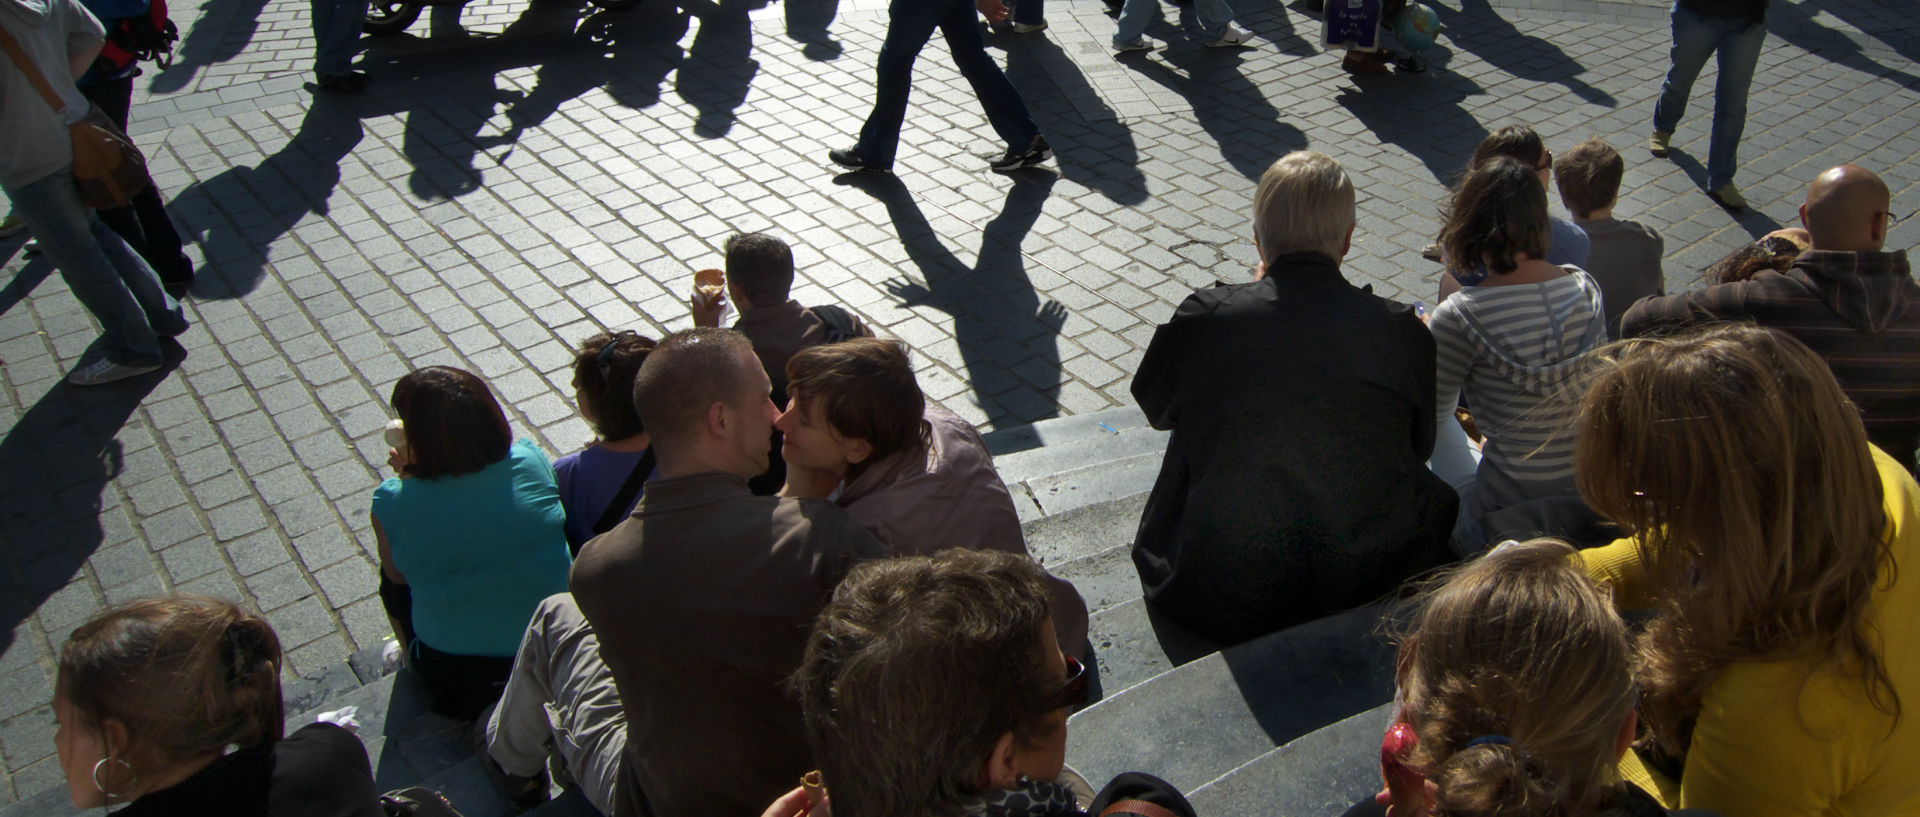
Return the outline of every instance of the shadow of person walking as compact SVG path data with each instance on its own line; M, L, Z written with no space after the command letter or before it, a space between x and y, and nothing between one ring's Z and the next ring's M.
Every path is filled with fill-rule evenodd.
M1586 68L1548 40L1524 32L1494 9L1487 0L1461 0L1458 11L1440 2L1431 2L1430 6L1442 22L1447 40L1463 50L1473 53L1495 68L1521 79L1560 84L1584 101L1612 108L1618 104L1614 97L1580 78Z
M1030 170L1009 174L1013 181L1000 212L984 227L976 263L970 266L949 250L910 191L897 177L854 173L837 176L834 183L859 189L884 204L901 244L925 283L902 278L883 283L883 288L907 306L926 306L950 314L964 372L977 402L995 426L1025 424L1055 416L1063 378L1057 337L1066 317L1065 307L1054 300L1042 304L1029 278L1021 245L1040 215L1058 177L1049 171Z
M1096 190L1117 204L1136 205L1147 200L1146 179L1139 166L1141 157L1131 128L1108 104L1062 47L1046 36L1002 35L988 38L989 47L1002 47L1006 53L1006 73L1019 89L1056 153L1056 162L1064 178ZM1107 59L1104 49L1099 58Z
M760 64L752 56L752 33L748 13L765 5L765 0L680 0L680 5L699 21L699 27L687 51L685 61L675 75L675 88L680 97L695 108L698 113L693 130L695 138L706 139L724 137L735 123L735 111L746 99Z
M172 64L155 74L149 85L149 93L159 94L178 91L188 86L202 68L233 59L243 53L260 27L259 18L268 4L267 0L209 0L199 6L199 15L190 25L175 50ZM303 25L307 18L302 16L297 18ZM301 55L303 60L310 58L311 53ZM303 70L309 65L303 61Z

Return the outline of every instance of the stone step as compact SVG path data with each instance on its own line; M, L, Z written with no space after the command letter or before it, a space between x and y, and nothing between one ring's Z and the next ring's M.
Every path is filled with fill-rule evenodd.
M1389 702L1304 735L1253 760L1187 795L1197 813L1209 815L1286 815L1290 817L1336 817L1381 788L1379 757L1382 736L1391 719L1392 706Z
M1168 434L1150 429L1137 408L1123 407L992 432L986 435L998 472L1013 496L1023 523L1150 490Z
M1142 430L1151 431L1145 417L1136 406L1122 406L1089 413L1043 420L1035 423L984 432L982 437L1003 475L1015 481L1056 472L1085 463L1077 460L1064 467L1049 463L1060 459L1059 453L1093 449L1118 443L1124 438L1143 436L1129 433Z
M1067 761L1091 780L1105 780L1125 770L1150 771L1184 790L1194 790L1309 732L1392 699L1392 649L1378 630L1381 607L1361 608L1291 628L1181 664L1177 653L1203 647L1162 622L1157 630L1143 603L1137 600L1095 615L1094 646L1125 657L1112 661L1100 656L1107 698L1072 717ZM1137 678L1162 663L1177 665L1147 679Z
M1084 559L1104 554L1115 547L1130 547L1148 494L1134 493L1025 522L1022 527L1028 548L1035 558L1051 570Z

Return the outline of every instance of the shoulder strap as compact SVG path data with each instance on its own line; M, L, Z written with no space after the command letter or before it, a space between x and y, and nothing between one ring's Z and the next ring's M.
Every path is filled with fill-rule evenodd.
M605 533L627 516L629 510L655 466L655 456L650 446L643 452L639 461L601 516L592 527L592 531L596 536Z
M4 49L12 60L29 79L46 102L57 112L65 111L66 105L31 58L25 54L18 42L5 26L0 26L0 49Z

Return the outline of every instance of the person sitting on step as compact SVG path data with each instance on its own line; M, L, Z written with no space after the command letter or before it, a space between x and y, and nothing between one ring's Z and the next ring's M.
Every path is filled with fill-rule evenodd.
M964 419L926 400L915 378L905 345L899 341L865 338L804 349L788 362L789 401L774 425L783 433L789 496L829 499L846 510L894 555L923 555L951 548L989 549L1029 556L1017 511L978 431ZM1087 613L1084 601L1069 582L1050 576L1056 631L1066 652L1077 657L1086 657Z
M178 596L134 601L100 613L73 631L59 653L53 705L57 755L75 808L88 809L127 804L114 814L144 817L197 814L209 817L380 817L384 815L366 750L357 735L331 722L312 723L287 736L280 678L285 666L280 640L268 622L228 601L198 596Z
M656 467L648 436L631 401L633 379L656 342L629 330L614 333L601 332L583 341L575 355L573 384L580 413L598 435L580 451L559 458L554 466L560 499L566 514L566 538L574 555L585 542L610 529L627 516Z

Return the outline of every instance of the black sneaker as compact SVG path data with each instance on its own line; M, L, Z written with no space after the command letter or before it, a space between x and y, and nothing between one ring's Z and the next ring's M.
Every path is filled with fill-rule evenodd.
M1053 153L1043 135L1037 135L1026 149L1012 148L1004 157L991 163L991 169L998 172L1005 172L1035 166L1052 158Z
M882 175L891 174L890 168L878 166L867 161L858 155L853 147L829 150L829 159L835 164L850 171Z

